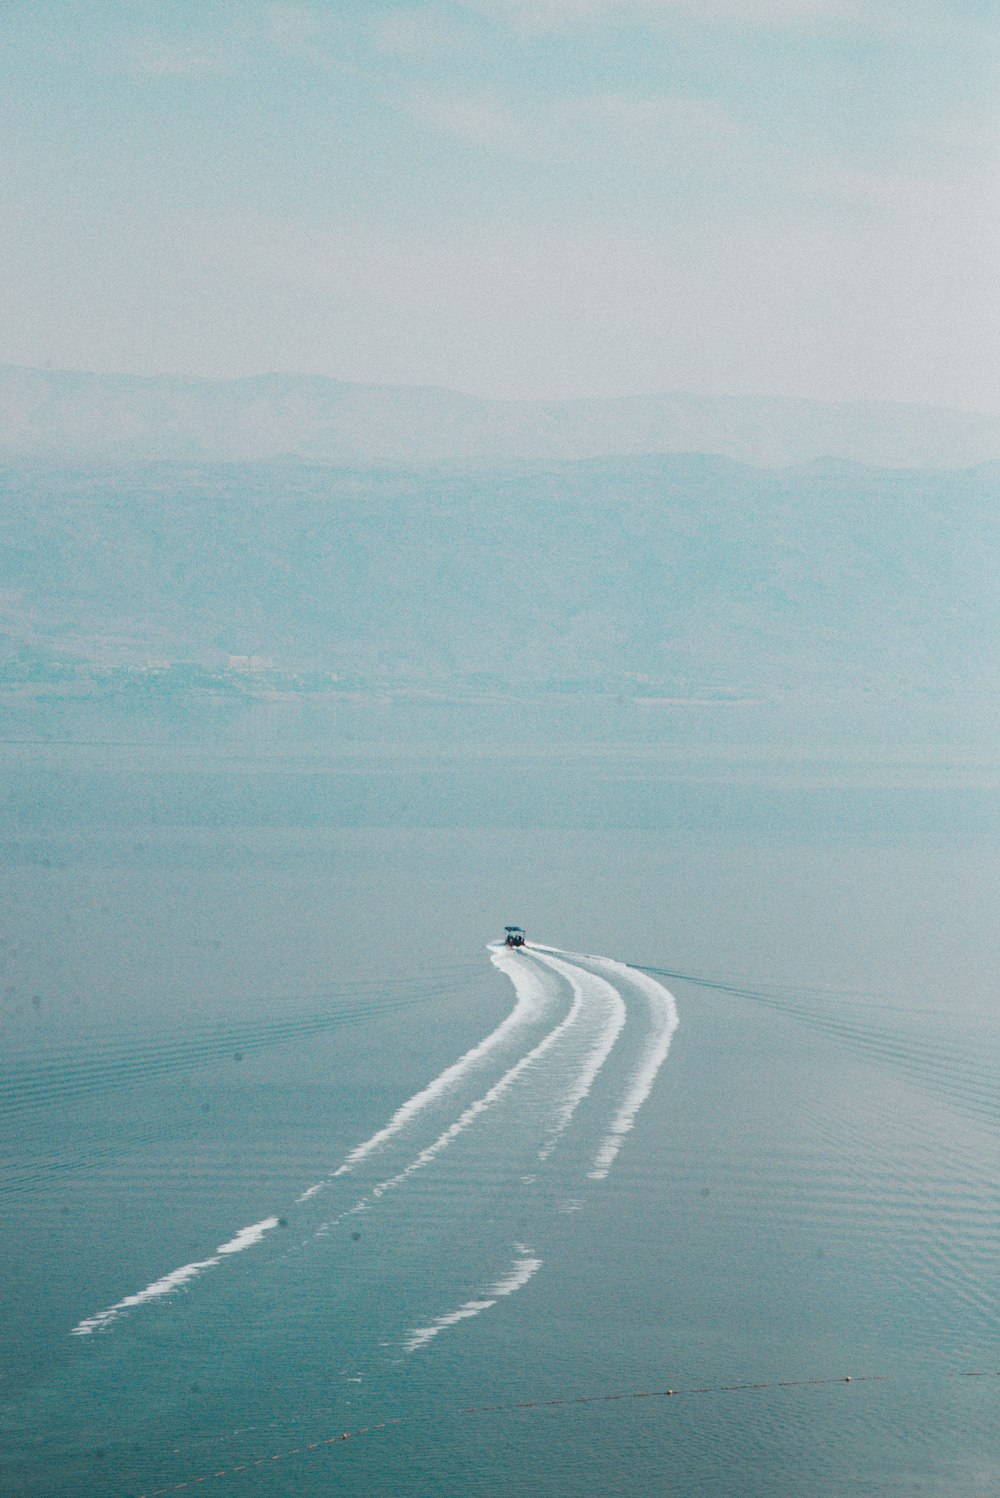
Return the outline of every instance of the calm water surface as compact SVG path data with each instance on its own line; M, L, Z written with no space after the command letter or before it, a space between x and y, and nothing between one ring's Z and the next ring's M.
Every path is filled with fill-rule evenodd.
M627 1495L988 1494L1000 1480L998 1101L995 980L996 845L930 836L904 851L883 836L698 831L143 827L15 828L4 851L3 1250L7 1328L1 1349L4 1491L14 1495L143 1495L194 1483L225 1495ZM722 989L662 977L680 1021L602 1179L593 1166L664 1026L654 988L593 960L561 970L529 956L513 975L493 965L486 945L512 920L552 946L722 980ZM396 1111L503 1024L517 1001L522 1008L501 1035L401 1121ZM196 1266L184 1283L71 1334L182 1266ZM339 1176L333 1172L397 1115L391 1134ZM603 1399L674 1388L674 1397Z

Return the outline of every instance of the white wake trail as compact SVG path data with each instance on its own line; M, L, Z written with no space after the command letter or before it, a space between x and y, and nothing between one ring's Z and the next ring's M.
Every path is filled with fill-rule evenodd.
M595 1041L573 1085L568 1092L539 1154L540 1161L548 1158L570 1123L581 1102L587 1097L617 1040L626 1020L626 1006L618 989L604 979L556 955L552 948L544 952L534 951L536 959L547 964L568 981L582 1002L585 997L597 998L607 1005L605 1017Z
M515 1007L497 1027L424 1088L401 1105L382 1129L351 1151L339 1168L328 1178L307 1189L296 1200L297 1205L317 1194L335 1177L349 1172L403 1129L418 1114L457 1083L517 1031L537 1021L556 995L556 986L512 952L503 949L491 951L491 961L511 978L515 989ZM276 1215L241 1229L233 1238L217 1248L213 1256L181 1266L156 1280L143 1289L86 1319L73 1328L71 1335L86 1336L107 1327L126 1311L175 1292L229 1256L253 1246L280 1221Z
M533 1066L562 1038L578 1019L586 997L583 985L575 981L572 985L573 1002L563 1019L497 1080L482 1096L466 1107L456 1120L399 1172L377 1184L370 1193L334 1220L338 1222L350 1215L367 1210L369 1206L432 1162L462 1133L508 1091L523 1073ZM494 961L498 957L516 984L526 984L533 968L524 957L517 954L493 953ZM319 1231L325 1232L333 1223L324 1223Z
M214 1255L202 1261L194 1261L168 1273L133 1295L129 1295L105 1310L83 1320L72 1329L72 1335L85 1336L107 1327L125 1311L172 1293L200 1275L206 1270L220 1263L224 1257L239 1253L261 1241L264 1234L279 1225L278 1217L271 1217L243 1228L230 1240L218 1246Z
M555 995L555 989L513 951L491 948L491 962L511 979L515 990L515 1005L511 1012L493 1031L442 1072L429 1084L402 1104L392 1116L387 1124L351 1151L339 1167L324 1180L310 1187L297 1198L297 1205L318 1194L331 1181L354 1170L360 1163L385 1145L425 1109L442 1096L517 1031L536 1022Z
M537 965L542 964L569 983L574 1000L563 1018L399 1172L378 1183L368 1195L334 1220L362 1211L437 1158L472 1123L494 1105L586 1015L597 1014L596 1034L571 1085L564 1095L539 1158L546 1159L568 1126L580 1104L589 1094L626 1021L626 1004L618 987L609 978L624 979L647 998L653 1020L652 1033L593 1162L590 1179L605 1179L650 1090L669 1050L678 1019L674 996L653 978L612 959L587 957L609 975L608 979L575 964L570 953L533 947L530 954L491 948L491 962L510 977L515 989L515 1004L509 1015L488 1035L398 1108L385 1126L353 1149L332 1175L303 1193L296 1201L306 1201L338 1176L350 1173L519 1031L543 1019L559 988ZM206 1259L183 1265L75 1326L72 1335L86 1336L103 1329L132 1308L175 1292L226 1258L256 1245L280 1220L273 1215L241 1229ZM431 1325L411 1332L406 1347L411 1352L436 1336L440 1330L487 1308L528 1281L542 1262L518 1244L519 1259L508 1277L497 1282L481 1300L468 1302Z
M596 1180L605 1179L628 1134L633 1128L637 1114L651 1091L657 1075L667 1056L679 1019L674 997L665 987L647 975L611 959L592 959L606 970L626 980L644 995L648 1001L653 1022L650 1039L635 1071L625 1095L597 1152L589 1178Z
M541 1266L543 1261L522 1244L516 1244L515 1249L519 1256L508 1273L489 1288L481 1299L467 1301L455 1310L438 1318L426 1326L414 1329L408 1333L404 1345L406 1352L412 1352L426 1345L443 1330L492 1308L498 1300L514 1293L527 1284Z

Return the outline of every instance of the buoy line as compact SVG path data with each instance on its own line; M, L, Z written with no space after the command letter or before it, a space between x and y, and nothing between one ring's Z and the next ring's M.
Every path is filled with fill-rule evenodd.
M899 1374L847 1374L811 1378L763 1381L564 1396L504 1403L468 1405L439 1415L431 1414L393 1417L259 1457L163 1487L148 1489L136 1498L161 1498L214 1480L237 1475L368 1435L402 1424L416 1424L473 1415L505 1414L529 1410L593 1405L647 1399L658 1399L799 1388L880 1383L898 1381ZM1000 1378L1000 1370L964 1370L944 1377L968 1379L979 1378Z

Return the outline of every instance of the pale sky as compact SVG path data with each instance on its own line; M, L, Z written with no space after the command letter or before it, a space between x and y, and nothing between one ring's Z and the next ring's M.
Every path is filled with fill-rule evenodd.
M1000 411L1000 14L996 0L350 0L324 4L213 0L0 0L0 186L0 362L93 370L226 376L291 370L375 383L433 384L499 397L610 395L666 391L890 399Z

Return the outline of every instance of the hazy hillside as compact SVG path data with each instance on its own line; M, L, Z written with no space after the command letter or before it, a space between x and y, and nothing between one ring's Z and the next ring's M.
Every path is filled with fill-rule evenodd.
M152 466L76 473L11 468L3 475L0 511L0 596L7 682L57 680L66 662L162 671L172 662L225 671L232 657L258 656L260 669L369 688L382 682L599 691L661 696L831 690L896 699L916 695L953 698L996 691L1000 617L998 468L936 475L822 463L774 473L718 459L664 457L515 468L493 473L351 472L291 465ZM188 677L159 677L179 688Z
M546 402L488 401L437 389L353 385L318 377L272 375L229 381L123 376L0 368L0 456L65 461L181 460L255 462L284 457L350 466L564 460L651 453L703 452L763 466L782 466L827 456L884 466L959 467L1000 458L1000 423L979 414L908 406L666 394L623 399Z

